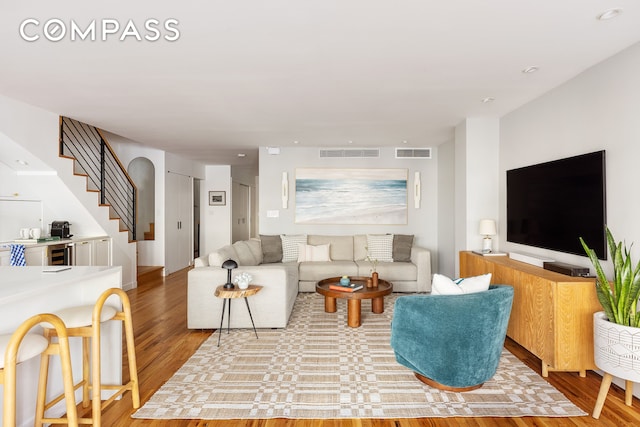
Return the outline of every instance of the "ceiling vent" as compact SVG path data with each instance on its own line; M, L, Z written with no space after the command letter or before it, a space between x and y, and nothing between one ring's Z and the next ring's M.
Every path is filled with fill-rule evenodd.
M320 149L320 158L375 158L379 157L379 149Z
M395 158L410 159L412 158L417 159L431 159L431 148L406 148L400 147L395 149Z

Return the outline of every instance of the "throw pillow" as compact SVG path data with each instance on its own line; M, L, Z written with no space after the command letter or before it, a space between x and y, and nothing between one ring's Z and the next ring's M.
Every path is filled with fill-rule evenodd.
M223 262L229 259L235 260L234 261L239 264L239 258L236 252L234 247L231 245L227 245L209 254L209 266L221 267Z
M279 235L260 235L261 245L263 257L262 263L278 263L282 261L283 254L282 245L282 241Z
M472 277L458 279L457 284L462 288L464 293L472 293L485 291L489 289L490 284L492 275L490 272L486 274Z
M330 256L330 244L316 245L316 246L304 244L299 244L299 253L297 261L300 262L326 262L331 261Z
M405 235L393 234L393 244L392 255L394 262L411 262L411 249L413 245L414 235Z
M281 235L283 256L282 258L282 262L290 262L298 260L298 244L307 244L307 235Z
M483 275L466 278L461 278L453 280L444 275L434 274L432 282L432 295L450 295L467 294L485 291L489 289L491 278L491 272Z
M259 265L253 254L251 250L247 241L237 241L232 245L236 252L238 257L238 266L252 266Z
M367 235L367 247L368 255L371 260L376 260L379 262L393 262L393 234L388 234L386 235Z

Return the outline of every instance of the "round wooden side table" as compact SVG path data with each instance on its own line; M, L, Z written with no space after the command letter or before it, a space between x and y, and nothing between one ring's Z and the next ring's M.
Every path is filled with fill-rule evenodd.
M256 338L258 339L257 333L247 298L256 294L263 288L259 285L249 285L247 289L240 289L236 286L233 288L225 288L224 285L219 285L215 291L215 296L223 299L223 306L219 331L218 344L219 347L225 312L225 307L227 307L227 332L229 335L230 327L231 305L231 300L237 298L244 298ZM228 302L228 308L227 305L227 300Z

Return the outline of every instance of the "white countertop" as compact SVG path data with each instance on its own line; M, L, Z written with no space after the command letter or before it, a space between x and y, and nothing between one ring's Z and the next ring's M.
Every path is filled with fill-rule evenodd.
M36 243L17 243L22 244L27 248L48 246L68 243L72 243L91 240L96 240L100 239L109 238L106 234L101 236L75 236L69 239L64 239L53 241L44 242ZM0 242L0 251L6 251L10 250L10 245L18 242L12 241L6 241L4 242Z
M41 294L44 291L50 291L57 287L64 286L70 283L80 281L88 281L108 270L121 270L121 266L111 267L106 267L74 266L68 270L52 273L46 273L42 270L52 267L35 266L17 267L2 266L0 269L0 305L8 304Z

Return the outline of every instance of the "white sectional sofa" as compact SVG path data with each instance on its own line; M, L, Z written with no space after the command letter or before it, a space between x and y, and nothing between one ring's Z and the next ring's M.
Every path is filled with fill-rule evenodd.
M192 329L208 329L220 327L222 300L214 296L214 289L227 281L227 270L220 267L225 260L232 259L238 263L238 268L231 271L233 276L245 272L253 275L252 283L265 287L257 294L248 298L256 328L285 328L298 292L314 292L317 281L330 277L343 276L370 276L374 259L380 278L394 283L394 292L431 292L431 267L430 253L427 249L412 245L413 236L397 235L356 235L350 236L308 235L282 236L263 236L259 239L236 242L195 260L194 267L188 274L188 300L187 315L188 327ZM251 328L251 322L243 301L235 300L232 307L231 328ZM391 258L388 254L390 239L392 243Z

